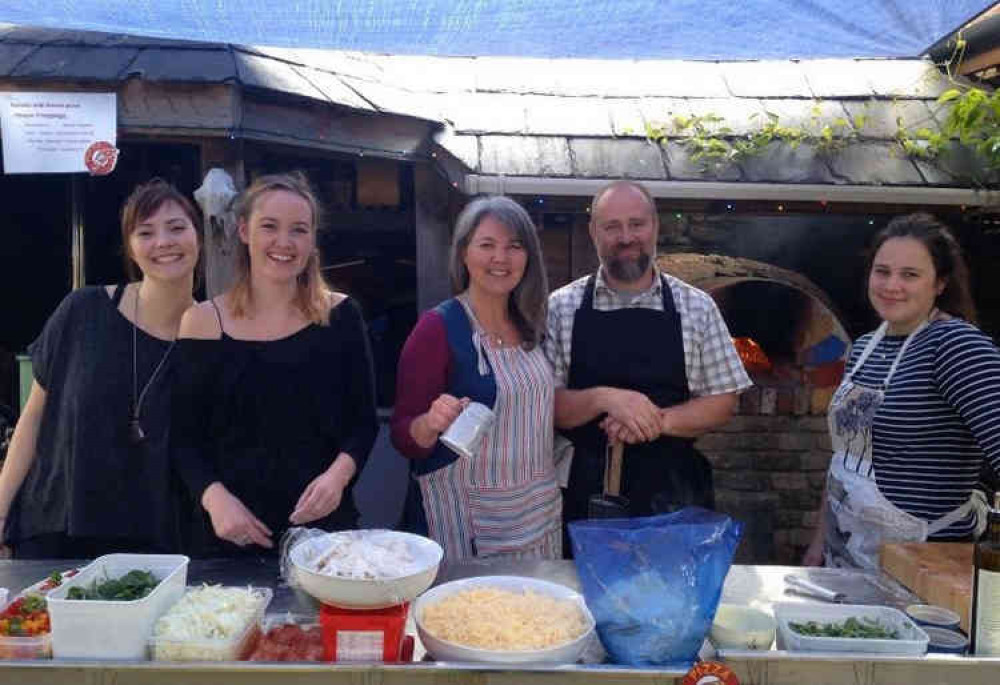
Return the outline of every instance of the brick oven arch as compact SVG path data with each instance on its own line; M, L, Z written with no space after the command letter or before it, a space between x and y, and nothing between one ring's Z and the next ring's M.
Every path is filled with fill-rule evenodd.
M797 564L816 530L818 509L831 453L825 417L829 400L841 379L849 340L843 317L825 292L801 274L774 265L743 258L687 253L661 254L656 260L661 269L707 292L714 298L734 337L747 336L758 340L774 367L768 371L752 364L742 355L755 384L740 396L739 415L717 431L701 436L695 444L713 464L716 507L744 523L744 536L735 558L740 563Z
M803 382L825 388L840 379L850 340L843 318L827 294L802 274L770 264L745 258L687 253L671 253L658 256L657 261L661 269L705 291L713 297L735 338L751 338L762 347L768 360L784 364L785 370L802 371L810 377ZM748 369L757 381L771 386L776 379L766 377L762 369L748 364Z

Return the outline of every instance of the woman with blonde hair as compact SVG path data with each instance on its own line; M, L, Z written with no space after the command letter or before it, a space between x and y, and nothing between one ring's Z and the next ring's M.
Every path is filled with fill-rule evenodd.
M205 512L197 512L189 548L193 556L234 556L258 548L274 549L274 542L289 525L307 524L329 530L355 527L359 515L352 499L353 484L364 465L377 433L372 362L361 311L353 299L330 290L321 276L316 234L319 223L319 205L305 178L299 174L260 176L239 198L236 210L240 249L235 284L223 294L191 308L182 319L178 351L185 363L174 393L172 447L178 468L191 494Z
M444 549L447 560L472 557L561 559L561 498L553 461L554 380L540 344L546 323L547 282L536 230L527 212L511 198L497 196L474 199L458 216L451 249L451 280L455 296L422 316L407 341L400 357L396 403L391 429L392 442L405 456L412 458L430 534ZM490 407L496 418L473 456L460 456L439 440L470 400Z

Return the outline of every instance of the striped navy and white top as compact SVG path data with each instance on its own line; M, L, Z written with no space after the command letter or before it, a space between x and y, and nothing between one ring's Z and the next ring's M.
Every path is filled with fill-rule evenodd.
M988 336L960 318L935 321L914 337L892 378L883 403L876 414L872 434L873 465L879 489L896 507L931 522L966 502L977 482L984 458L1000 473L1000 351ZM868 387L880 387L906 336L885 336L852 380ZM970 516L932 537L939 540L970 536L975 524ZM855 341L847 368L852 368L873 334L869 333Z

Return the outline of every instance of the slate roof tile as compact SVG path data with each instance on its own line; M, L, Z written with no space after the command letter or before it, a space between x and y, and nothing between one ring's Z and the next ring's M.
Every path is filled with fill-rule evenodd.
M238 72L241 81L245 86L273 90L308 98L320 100L326 99L323 93L315 86L300 75L293 65L276 60L240 51L234 53Z
M485 136L480 136L481 172L485 174L503 174L510 175L567 177L573 174L566 138L557 137Z
M924 181L915 164L896 145L880 143L853 145L831 157L829 163L832 171L844 183L864 185L923 185Z
M651 142L635 140L623 140L572 138L568 141L575 176L603 178L666 179L666 173L659 146Z
M108 48L77 46L45 45L28 55L10 74L17 78L38 78L71 79L103 81L117 81L140 52L135 48Z
M211 50L199 50L168 48L143 48L127 69L127 75L136 74L147 80L156 81L171 81L219 83L237 79L238 75L235 59L229 51L223 48Z
M730 93L737 97L803 97L808 98L813 96L805 77L805 73L798 63L790 61L767 60L763 61L721 63L722 71Z

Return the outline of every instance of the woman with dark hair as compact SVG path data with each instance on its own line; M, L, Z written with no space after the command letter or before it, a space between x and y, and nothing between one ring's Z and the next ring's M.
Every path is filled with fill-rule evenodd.
M0 520L7 518L4 537L20 558L89 558L114 551L145 552L176 551L179 545L176 502L168 459L169 391L175 370L173 346L183 312L193 303L192 292L200 250L200 216L190 201L168 183L157 179L136 188L122 208L121 227L126 269L133 282L116 286L89 286L71 292L57 308L30 349L34 379L28 399L14 433L0 479Z
M803 563L878 569L879 545L889 541L969 540L979 536L985 525L985 497L976 486L983 466L1000 474L1000 352L990 338L975 327L975 312L970 292L968 271L959 246L947 227L928 214L914 214L895 218L875 238L868 266L868 299L883 321L876 331L862 336L853 346L844 380L832 399L828 414L833 450L819 526Z
M455 296L423 315L407 340L400 357L396 401L391 430L393 444L414 463L430 535L442 545L448 560L472 557L561 558L561 499L553 464L553 375L540 346L546 323L547 282L535 227L525 209L509 198L496 196L474 199L458 217L451 249L451 280ZM490 407L496 418L472 456L461 457L438 440L471 400Z
M228 291L188 310L181 322L178 354L183 363L175 388L171 448L181 475L197 507L189 550L196 557L230 557L271 549L289 525L308 524L329 530L354 528L359 516L352 496L353 486L367 459L377 433L372 360L363 318L356 301L327 287L320 271L317 232L320 222L319 205L305 177L298 173L262 176L244 191L236 205L239 245L235 283Z

